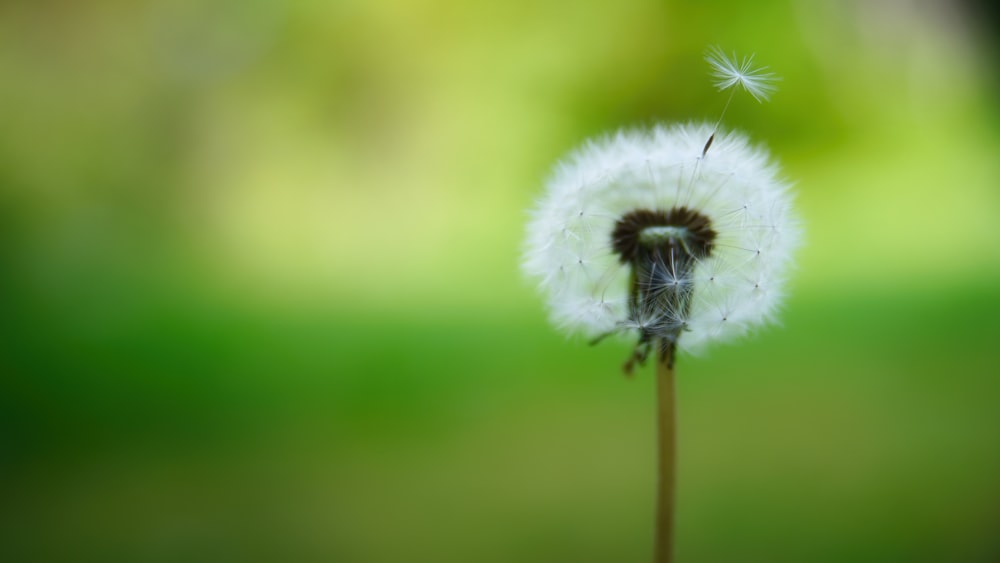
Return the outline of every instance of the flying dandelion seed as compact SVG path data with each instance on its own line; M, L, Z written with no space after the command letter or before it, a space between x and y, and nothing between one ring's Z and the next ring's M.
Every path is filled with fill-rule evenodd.
M738 133L718 134L719 126L738 86L761 102L773 92L775 76L753 66L753 56L738 61L715 48L707 56L717 88L732 90L717 123L661 126L646 130L626 130L585 143L556 166L528 224L523 269L539 281L555 324L598 341L611 334L633 335L637 346L622 367L628 375L655 353L658 373L658 482L655 562L672 562L676 455L676 432L674 363L677 350L696 352L712 342L728 341L772 320L783 298L786 277L799 241L799 222L793 210L790 188L765 150Z
M739 62L735 54L729 56L718 47L714 46L710 48L705 57L711 68L715 86L718 90L722 91L738 86L742 88L759 102L767 101L776 88L774 83L778 80L777 76L767 71L767 67L753 68L754 55L742 58Z

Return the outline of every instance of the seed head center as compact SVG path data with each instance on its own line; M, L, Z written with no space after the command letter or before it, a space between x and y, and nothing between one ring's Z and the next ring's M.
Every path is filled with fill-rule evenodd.
M664 351L674 345L686 325L694 289L690 283L695 264L710 255L716 234L708 217L697 211L684 207L676 207L669 210L638 209L622 215L612 233L612 245L622 263L630 266L629 320L640 327L639 349L654 341L660 342Z
M628 212L619 219L612 233L612 245L622 263L635 265L637 260L644 261L651 257L650 252L670 255L671 249L675 255L683 254L692 259L706 258L710 253L716 234L708 217L694 210L683 207L676 207L667 211L640 209Z

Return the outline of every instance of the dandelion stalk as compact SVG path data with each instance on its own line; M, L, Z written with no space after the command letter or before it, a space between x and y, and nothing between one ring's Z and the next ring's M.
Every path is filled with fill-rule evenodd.
M661 341L663 349L657 363L657 390L658 414L657 421L658 461L656 535L654 559L655 563L671 563L673 559L674 520L676 500L676 428L677 424L676 403L676 392L673 344L666 341Z

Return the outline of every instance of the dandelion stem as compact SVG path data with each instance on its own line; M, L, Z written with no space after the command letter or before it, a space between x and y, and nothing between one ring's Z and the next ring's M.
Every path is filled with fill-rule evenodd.
M658 441L658 473L656 535L654 563L670 563L673 559L673 536L676 484L676 392L674 362L675 344L663 339L658 357L657 368L658 421L657 429Z

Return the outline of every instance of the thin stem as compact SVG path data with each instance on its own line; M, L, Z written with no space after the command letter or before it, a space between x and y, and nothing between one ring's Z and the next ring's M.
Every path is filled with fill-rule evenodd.
M717 132L720 125L733 99L735 93L735 89L732 89L724 107L713 129L713 135Z
M728 98L720 116L716 123L710 136L703 148L702 157L705 157L714 140L714 137L717 132L723 118L734 96L735 90L732 90Z
M658 473L655 563L671 563L673 559L673 537L676 482L676 394L674 360L675 344L663 340L657 364L658 426Z

